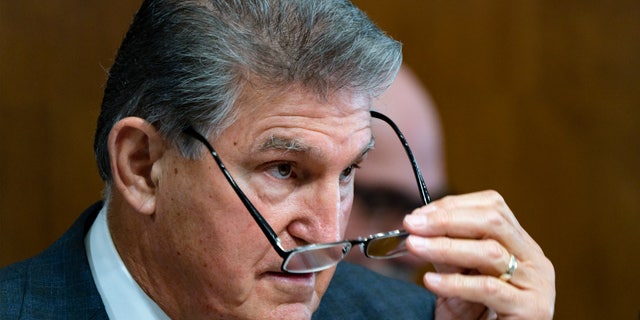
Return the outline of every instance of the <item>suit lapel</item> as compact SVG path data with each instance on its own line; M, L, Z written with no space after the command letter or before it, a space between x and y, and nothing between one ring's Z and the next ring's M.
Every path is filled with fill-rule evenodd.
M107 315L99 294L93 280L85 250L84 241L85 236L100 210L103 203L96 203L84 212L74 223L66 233L44 252L29 261L26 277L26 291L24 296L23 315L29 314L37 318L41 317L51 319L57 318L74 319L107 319Z

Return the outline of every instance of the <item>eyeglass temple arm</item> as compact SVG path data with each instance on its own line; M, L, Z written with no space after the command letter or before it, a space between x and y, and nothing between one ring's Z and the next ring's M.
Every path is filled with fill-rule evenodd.
M425 205L430 203L431 199L429 193L422 175L415 158L404 136L398 127L390 118L383 114L376 111L371 110L370 112L372 117L382 120L388 124L394 131L401 142L409 159L411 163L412 167L417 183L419 187L420 193L422 200Z
M203 143L211 153L219 168L233 189L256 222L266 236L269 241L281 257L287 257L287 252L282 248L276 233L269 225L264 217L259 212L240 188L237 184L211 144L191 126L184 130L185 133L193 137Z

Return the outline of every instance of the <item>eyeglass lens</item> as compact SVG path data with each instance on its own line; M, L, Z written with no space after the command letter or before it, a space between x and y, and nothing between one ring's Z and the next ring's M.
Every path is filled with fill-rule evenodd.
M383 259L391 258L399 256L407 252L406 244L405 244L409 234L406 232L396 233L388 234L373 238L366 243L365 248L365 255L370 258Z
M292 273L305 273L314 272L326 269L336 264L343 259L350 250L352 245L348 242L338 242L340 243L312 246L292 251L283 263L282 270Z

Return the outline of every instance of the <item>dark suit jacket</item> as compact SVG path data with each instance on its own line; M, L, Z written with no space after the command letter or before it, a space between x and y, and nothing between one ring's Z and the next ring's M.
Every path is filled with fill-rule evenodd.
M84 238L103 204L97 203L87 209L62 237L46 250L37 256L9 266L0 270L0 320L16 319L107 319L107 315L92 277L84 246ZM384 277L360 267L341 262L317 312L313 315L313 319L432 319L435 298L422 288Z

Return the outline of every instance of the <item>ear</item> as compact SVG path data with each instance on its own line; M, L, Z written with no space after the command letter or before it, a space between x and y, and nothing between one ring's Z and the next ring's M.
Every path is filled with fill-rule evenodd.
M131 207L141 213L149 215L155 213L156 195L159 174L157 168L165 149L165 142L155 127L143 119L135 117L127 117L117 122L111 130L109 136L108 147L113 178L113 185Z

